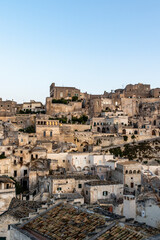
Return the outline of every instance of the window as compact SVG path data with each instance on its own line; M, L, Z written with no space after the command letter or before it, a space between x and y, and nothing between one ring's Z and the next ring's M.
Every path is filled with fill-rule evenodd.
M78 184L78 188L82 188L82 184Z
M14 177L17 177L17 171L15 169L14 173Z
M52 131L50 131L50 137L52 137Z
M14 165L16 165L16 160L14 160Z
M20 157L20 162L24 161L23 160L23 157Z
M86 195L88 195L88 191L86 191Z
M24 170L24 176L27 175L27 170Z
M46 137L46 131L44 131L43 134L44 137Z
M24 151L20 151L21 155L23 152Z
M38 155L36 153L36 159L38 159Z
M62 161L65 162L65 160Z
M63 188L59 187L58 186L57 191L61 191L62 189Z
M107 196L108 195L108 191L103 191L103 196Z

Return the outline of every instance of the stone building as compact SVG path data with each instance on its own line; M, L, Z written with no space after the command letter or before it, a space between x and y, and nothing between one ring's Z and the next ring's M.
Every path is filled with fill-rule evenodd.
M121 130L123 126L128 126L128 117L127 115L122 113L116 114L112 112L109 112L111 113L104 117L93 117L90 121L91 126L92 130L92 132L109 133L115 133Z
M17 108L17 103L15 102L16 101L10 100L3 101L1 97L0 100L0 116L12 116L16 114Z
M151 97L155 98L159 98L160 96L160 88L154 88L156 89L151 89L150 93L151 95Z
M80 90L74 87L63 87L55 86L55 83L52 83L50 86L50 97L51 97L58 100L59 99L63 99L61 98L68 99L72 99L73 96L77 96L79 100L80 98Z
M0 140L3 139L4 139L4 130L3 121L0 120Z
M90 204L94 204L97 203L98 200L104 200L117 198L118 199L123 197L123 186L122 182L121 184L116 182L106 181L92 181L94 182L89 182L85 183L84 187L85 201Z
M41 112L45 110L43 104L41 102L37 102L33 100L30 100L30 102L25 102L22 104L22 108L21 108L25 113L28 109L28 111L37 112Z
M94 170L94 166L101 165L106 165L108 160L112 160L113 159L113 155L109 154L108 155L106 154L102 155L98 154L86 153L69 153L67 156L68 166L69 164L70 169L75 171L82 172L80 171L88 172L92 172Z
M36 133L32 133L28 134L28 133L19 132L18 135L18 142L19 146L32 145L36 145L37 140L37 136Z
M38 209L41 209L41 207L43 203L34 201L28 201L20 200L14 197L11 201L7 210L2 214L0 214L0 239L5 239L10 240L10 237L8 233L8 225L17 223L22 222L22 219L27 219L27 217L29 221L29 216L32 217L33 217L36 211L38 215Z
M113 178L122 183L123 183L124 187L124 190L127 192L133 193L138 190L140 191L141 187L141 164L135 161L126 161L124 162L118 162L117 165L116 170L112 173Z
M141 223L146 224L155 228L160 228L160 211L159 202L155 194L150 192L145 192L147 193L144 193L139 196L138 196L136 204L136 220Z
M36 131L37 137L39 140L44 139L48 139L52 140L55 135L58 136L60 134L59 127L60 123L59 125L59 120L49 120L49 118L47 117L41 117L36 119Z
M41 194L42 197L44 193L45 194L49 194L47 195L51 198L53 195L57 194L61 194L76 193L82 194L84 190L84 184L87 182L97 181L99 178L97 175L93 175L75 174L66 174L64 171L64 174L46 175L45 176L39 175L37 176L37 180L39 191Z
M124 195L123 200L123 214L126 218L127 219L135 219L136 217L136 200L134 195Z
M15 197L16 194L15 189L15 183L12 179L7 176L3 175L4 176L0 176L0 214L1 214L8 209L10 203L13 197Z
M124 96L128 98L136 97L137 98L145 98L150 97L150 86L149 84L145 84L140 83L133 85L131 84L127 85L124 90Z

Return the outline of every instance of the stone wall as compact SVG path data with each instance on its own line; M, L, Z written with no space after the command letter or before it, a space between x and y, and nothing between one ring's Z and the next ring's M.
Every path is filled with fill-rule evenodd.
M73 114L71 113L82 111L82 102L71 102L67 104L52 103L52 98L46 98L46 114L53 116L65 115L66 116L68 114Z

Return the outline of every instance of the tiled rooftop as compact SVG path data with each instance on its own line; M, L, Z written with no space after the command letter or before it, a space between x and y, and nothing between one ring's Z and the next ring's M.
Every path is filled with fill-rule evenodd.
M35 237L38 233L41 236L46 237L46 239L63 240L61 239L70 240L76 239L79 240L84 239L88 234L89 233L93 232L99 226L101 226L105 224L105 219L102 217L96 214L92 214L86 211L83 211L78 208L72 206L68 204L62 204L62 203L58 205L47 211L43 214L35 218L35 219L24 225L22 229L24 229L29 232Z
M134 165L139 165L141 164L135 161L126 161L124 162L119 162L116 164L123 165L131 165L136 164Z
M27 223L20 225L14 227L20 231L20 232L30 237L30 239L41 240L76 240L135 240L148 239L148 237L154 236L159 234L159 230L149 227L144 226L137 223L136 225L134 224L119 223L117 220L108 222L107 218L92 211L73 206L69 204L60 203L53 206L53 207L30 220Z
M108 185L121 184L119 182L113 181L105 181L99 180L101 181L97 181L87 182L86 185L93 186L104 185Z
M0 182L3 183L15 183L15 181L14 181L10 178L9 177L4 175L5 176L0 176Z
M35 212L38 208L40 208L43 203L41 203L34 201L27 201L21 200L14 198L13 198L8 209L4 214L8 214L13 216L18 219L26 217L30 216L29 215L29 213Z
M51 178L56 179L62 179L73 178L77 180L87 180L98 179L100 178L96 175L88 175L76 174L78 175L73 174L67 175L68 174L64 175L60 175L56 174L58 175L50 175Z
M113 240L127 240L125 239L134 240L139 240L144 239L144 235L143 235L140 233L132 230L126 227L123 227L119 225L115 225L99 237L98 236L97 240L108 240L106 239Z
M74 199L83 198L83 197L80 193L74 192L76 193L65 193L57 194L53 194L53 197L56 199Z

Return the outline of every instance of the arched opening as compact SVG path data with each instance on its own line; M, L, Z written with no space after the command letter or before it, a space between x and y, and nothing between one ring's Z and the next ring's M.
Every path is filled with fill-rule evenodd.
M152 136L156 136L156 131L154 130L152 130Z
M104 126L102 129L102 133L105 133L106 132Z
M132 174L132 170L131 171L130 169L129 174Z
M106 129L107 134L108 133L110 132L109 127L106 128Z
M128 174L128 170L126 170L125 173Z
M79 165L77 168L77 171L81 172L79 171L81 171L81 167Z
M97 127L97 132L100 132L100 127Z
M142 171L138 170L137 173L138 174Z
M83 152L88 152L89 148L89 146L88 142L83 142L81 145L83 149L82 148Z
M122 132L124 134L126 134L126 130L124 128Z
M134 134L138 134L138 131L136 130L135 129Z
M134 169L133 174L136 174L136 170L135 171Z
M85 166L84 169L85 171L89 171L89 167L87 166Z

